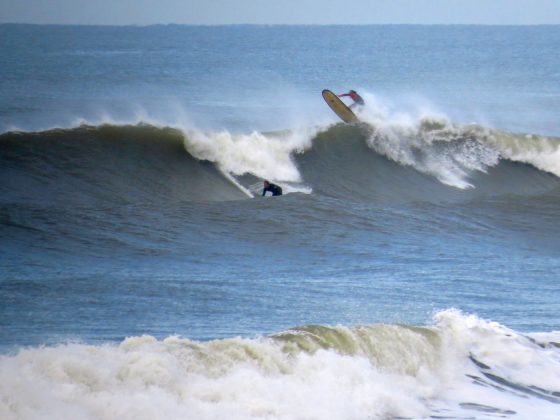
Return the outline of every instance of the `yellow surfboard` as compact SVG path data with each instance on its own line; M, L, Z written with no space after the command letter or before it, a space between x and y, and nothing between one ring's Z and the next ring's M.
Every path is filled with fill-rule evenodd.
M332 110L346 123L353 123L359 120L349 107L336 95L331 91L326 89L322 91L322 95L324 99Z

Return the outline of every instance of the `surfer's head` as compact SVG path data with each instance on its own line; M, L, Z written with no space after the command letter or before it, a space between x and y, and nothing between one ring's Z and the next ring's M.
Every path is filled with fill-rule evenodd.
M264 180L264 186L267 187L268 187L270 183L269 182L268 180Z

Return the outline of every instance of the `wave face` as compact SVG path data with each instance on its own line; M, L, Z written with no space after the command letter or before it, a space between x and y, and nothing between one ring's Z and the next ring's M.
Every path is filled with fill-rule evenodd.
M31 202L45 204L62 203L80 206L93 206L105 204L120 205L134 203L142 203L149 205L182 201L205 201L238 199L246 196L211 163L196 159L185 152L182 132L169 128L158 128L146 125L126 126L103 125L98 127L84 126L72 129L58 129L35 133L7 133L0 136L2 192L2 201L23 204Z
M498 133L488 133L477 127L451 130L444 126L426 132L424 126L429 122L424 122L420 128L404 137L392 138L393 134L368 124L358 127L339 125L319 134L313 144L313 149L298 160L302 169L304 179L312 185L315 191L333 195L341 198L432 201L436 202L459 199L506 195L535 195L552 192L560 186L554 155L559 150L558 139L535 138ZM534 166L548 160L551 165L541 164L541 169Z
M524 336L503 326L452 310L436 313L434 326L416 327L394 324L347 327L313 325L292 329L269 336L250 339L235 338L200 342L172 336L160 341L150 336L129 337L118 345L95 346L80 344L59 345L55 347L20 350L17 355L0 357L0 413L3 419L40 418L95 418L156 419L180 418L283 419L306 418L341 419L436 418L460 419L525 418L556 419L560 402L559 335Z
M422 119L413 124L387 122L365 123L359 126L337 125L309 130L271 133L234 134L226 131L207 133L194 130L141 124L132 126L82 126L72 129L56 129L37 133L11 132L0 136L3 181L1 189L4 202L21 203L28 201L47 203L60 202L87 205L106 203L138 203L216 201L243 199L260 192L260 180L266 178L282 183L286 192L304 192L357 201L441 201L470 199L491 196L557 194L560 187L559 139L510 134L474 126L455 126L442 120Z

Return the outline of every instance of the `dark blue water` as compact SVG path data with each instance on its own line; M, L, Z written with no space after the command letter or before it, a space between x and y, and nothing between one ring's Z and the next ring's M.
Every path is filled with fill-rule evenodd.
M559 328L560 210L560 27L422 26L357 26L91 27L0 25L0 347L9 355L0 360L0 375L7 384L21 376L28 363L40 366L4 392L0 413L5 418L67 417L88 418L131 416L190 418L273 418L327 418L426 418L432 415L491 417L495 415L558 418L558 382L550 372L557 372ZM319 95L325 87L339 93L356 88L367 102L357 125L342 125ZM263 178L282 185L283 197L260 197ZM112 408L106 408L97 391L115 394ZM377 390L378 385L403 390L390 397ZM319 371L351 382L347 385L319 376ZM135 391L144 404L128 398ZM274 389L268 397L255 390ZM238 395L247 385L256 391ZM293 401L305 394L307 403Z

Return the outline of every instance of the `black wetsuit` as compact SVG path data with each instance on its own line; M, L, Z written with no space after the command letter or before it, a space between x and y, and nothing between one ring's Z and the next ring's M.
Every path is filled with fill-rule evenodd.
M270 183L269 183L268 187L263 188L263 191L262 196L265 196L266 192L269 191L271 192L273 196L278 196L282 195L282 188L277 185Z

